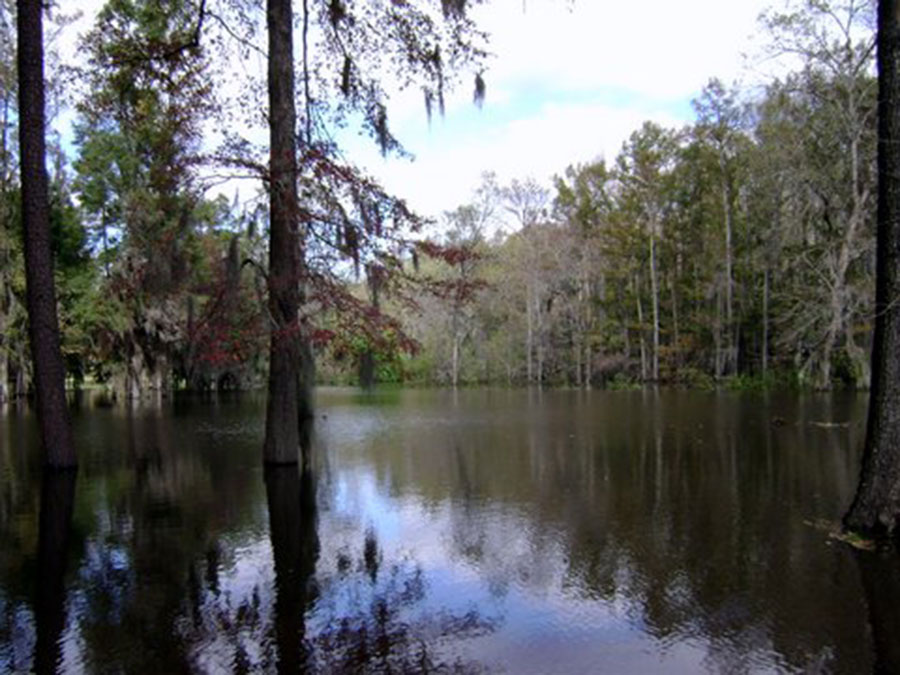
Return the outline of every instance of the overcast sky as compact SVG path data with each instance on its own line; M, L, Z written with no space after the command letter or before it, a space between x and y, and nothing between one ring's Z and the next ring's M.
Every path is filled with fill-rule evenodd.
M391 101L390 120L393 132L416 158L414 162L395 158L383 159L372 142L351 135L347 154L381 179L385 185L425 215L436 216L469 200L484 171L496 171L502 184L514 178L532 177L549 186L551 177L570 165L604 157L611 162L627 136L649 118L667 126L679 126L692 120L691 101L712 76L727 82L760 80L760 38L755 38L758 14L770 5L783 6L783 0L646 0L640 3L605 0L493 0L471 11L479 26L491 34L490 49L494 54L486 74L487 97L482 109L473 105L471 82L447 96L446 116L427 119L420 91ZM85 16L77 27L80 32L89 26L100 0L82 0Z

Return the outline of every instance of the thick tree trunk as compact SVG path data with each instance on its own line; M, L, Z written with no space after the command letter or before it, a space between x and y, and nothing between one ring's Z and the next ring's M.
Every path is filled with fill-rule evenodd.
M76 459L64 389L65 368L60 348L51 248L48 184L45 162L45 104L43 67L42 3L38 0L18 0L18 35L19 127L21 162L22 208L29 330L34 372L38 416L44 450L45 466L57 468L76 466Z
M900 522L900 357L900 308L896 300L900 295L900 2L896 0L880 0L878 8L877 56L879 93L878 102L878 185L876 295L876 317L872 363L872 381L867 429L860 481L853 503L844 518L844 526L851 530L871 532L894 532Z
M267 24L269 48L268 78L270 144L270 217L268 305L273 324L271 331L264 461L268 463L285 464L297 462L299 447L299 421L301 413L301 380L305 355L301 345L299 314L300 294L300 249L296 153L296 111L294 98L293 19L291 0L267 0Z

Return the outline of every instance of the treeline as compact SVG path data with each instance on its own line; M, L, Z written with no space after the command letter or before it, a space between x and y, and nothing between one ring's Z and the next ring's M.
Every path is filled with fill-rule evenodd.
M207 56L188 40L197 12L189 3L174 3L169 7L123 1L106 3L93 28L80 42L88 61L82 69L62 65L51 41L47 90L51 113L60 111L63 101L75 102L74 138L64 142L58 130L48 133L51 222L62 346L69 386L77 387L86 382L104 384L117 394L134 397L179 387L201 388L255 385L264 374L262 335L266 332L259 296L264 295L264 283L241 272L242 260L261 258L264 238L258 225L267 215L259 206L238 209L222 197L206 198L200 178L202 127L214 111ZM15 11L12 0L1 0L0 29L3 33L0 75L0 345L0 400L24 396L32 389L28 347L18 170ZM52 35L69 29L70 16L51 15Z
M802 2L802 11L764 17L774 50L800 59L798 69L759 91L736 90L712 79L694 103L696 121L683 129L666 129L649 122L633 133L613 162L569 167L549 190L529 179L502 186L489 174L471 202L444 216L439 243L415 238L420 219L362 175L336 164L315 143L301 149L310 172L299 175L304 256L300 329L316 353L320 381L412 380L445 383L537 383L594 386L657 381L701 385L784 381L813 387L868 386L874 266L875 92L871 3L849 0L839 6ZM267 192L248 202L208 197L208 167L262 171L255 149L228 131L214 157L207 149L210 120L227 127L213 84L221 75L200 43L196 9L188 2L166 6L119 0L107 4L81 45L89 59L82 70L56 68L48 87L52 100L75 100L75 143L50 134L51 205L62 342L71 386L94 381L130 397L176 389L245 388L263 383L272 318L267 307ZM0 399L24 395L30 389L19 200L13 2L0 0L0 309ZM396 146L382 108L371 107L370 130L386 152ZM350 62L336 87L345 95L365 91ZM325 98L303 108L310 117L324 105ZM256 91L237 97L249 111Z
M444 382L495 382L563 384L581 386L655 382L708 386L724 382L740 386L783 384L826 389L838 386L867 387L873 322L876 110L870 6L862 2L839 7L808 3L803 13L765 16L775 49L801 57L800 69L754 93L711 80L693 103L695 122L681 129L667 129L648 121L629 138L614 161L569 167L549 191L528 180L502 187L489 175L472 203L446 215L447 238L470 253L435 273L451 280L484 283L467 296L426 302L422 315L408 314L407 323L423 345L422 353L409 364L415 377Z

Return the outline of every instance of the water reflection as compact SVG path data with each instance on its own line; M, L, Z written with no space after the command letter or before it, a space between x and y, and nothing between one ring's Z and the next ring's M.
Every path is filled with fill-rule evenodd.
M77 484L70 486L67 555L45 555L44 534L66 519L61 499L44 498L29 415L0 419L0 671L53 670L137 672L610 672L898 672L899 558L858 557L807 523L838 518L855 486L865 400L851 397L750 397L664 392L393 391L385 399L336 390L319 395L323 412L300 467L261 468L262 402L251 398L181 399L138 408L81 406L75 429L85 451ZM60 584L35 585L35 575Z
M34 662L34 670L38 673L55 673L61 662L62 637L66 622L66 608L65 575L68 559L75 489L76 471L46 471L42 481L40 507L38 555L34 611L36 627L36 640Z
M300 473L296 466L266 467L265 478L275 576L275 629L277 644L279 673L293 673L305 671L309 665L309 648L306 637L306 615L316 598L315 573L319 550L315 481L312 470L306 469Z
M881 674L900 674L900 602L900 544L895 550L878 554L856 552L855 556L867 605L875 657L873 672Z

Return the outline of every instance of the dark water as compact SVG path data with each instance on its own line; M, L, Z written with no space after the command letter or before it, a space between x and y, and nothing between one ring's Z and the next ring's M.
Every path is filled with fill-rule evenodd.
M186 399L131 410L80 405L74 417L82 464L77 475L41 480L32 414L16 407L0 413L0 672L443 672L584 673L900 672L900 565L897 554L862 554L830 541L818 522L839 519L855 487L866 400L851 396L772 397L661 392L400 391L365 396L348 390L323 390L314 436L315 474L260 466L263 404L259 397Z

